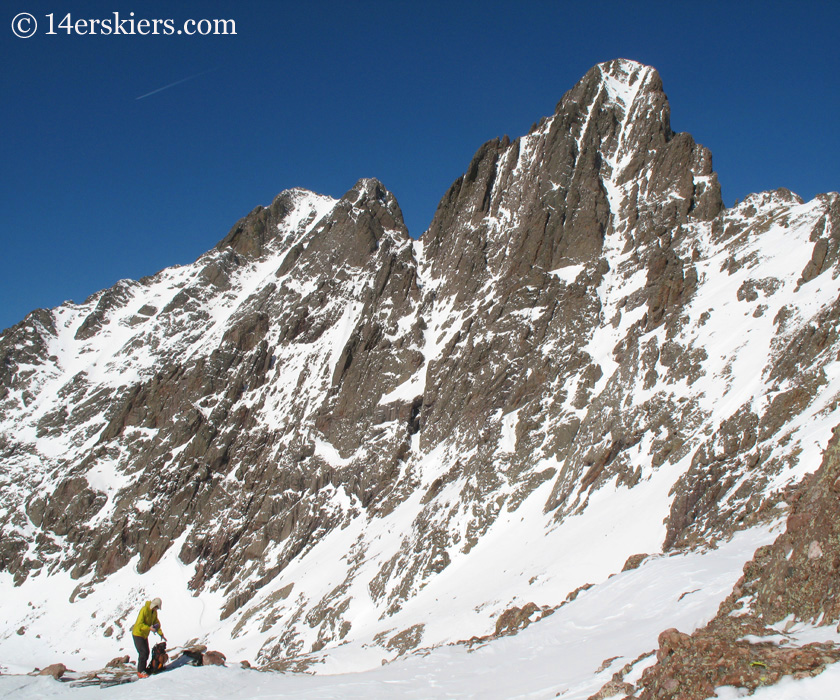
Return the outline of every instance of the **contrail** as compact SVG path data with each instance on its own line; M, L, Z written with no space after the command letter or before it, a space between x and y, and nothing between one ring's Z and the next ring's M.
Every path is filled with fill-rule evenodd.
M134 99L140 100L165 90L201 76L215 70L215 67L201 72L184 78L159 88L140 96Z

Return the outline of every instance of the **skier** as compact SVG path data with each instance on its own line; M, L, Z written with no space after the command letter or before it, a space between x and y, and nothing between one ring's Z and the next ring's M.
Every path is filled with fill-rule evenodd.
M158 610L162 608L161 598L155 598L144 604L139 613L135 624L132 629L133 640L138 653L138 677L143 678L148 678L147 663L150 651L148 638L151 631L155 631L165 642L166 639L162 631L158 617Z

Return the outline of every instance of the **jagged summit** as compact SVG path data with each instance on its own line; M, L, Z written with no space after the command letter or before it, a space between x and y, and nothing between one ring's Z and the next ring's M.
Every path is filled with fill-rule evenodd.
M185 629L200 617L201 634L262 663L331 670L377 665L410 649L482 636L563 605L585 584L601 585L633 555L702 546L779 515L784 490L815 468L838 414L840 195L823 195L808 203L784 192L756 195L725 211L709 152L686 134L673 134L659 76L653 69L620 59L592 68L529 135L485 143L442 198L427 234L412 242L395 198L375 179L362 179L338 200L293 188L239 220L220 244L193 263L103 291L84 302L36 312L0 337L0 588L6 601L20 595L32 604L6 609L9 628L48 639L50 612L63 605L79 613L75 631L111 648L127 629L128 597L165 587ZM0 636L0 652L14 654L15 645Z
M627 99L626 95L633 95L644 89L656 92L662 92L661 80L655 68L629 59L619 58L597 64L592 70L599 71L610 91L626 96L619 99L625 106L631 103L632 99Z
M292 188L279 193L268 207L258 206L248 215L235 224L225 238L217 244L216 250L222 251L228 248L245 257L258 258L266 252L267 244L274 241L293 219L295 227L302 221L311 222L313 218L322 216L336 203L332 198L301 188Z
M655 68L627 59L616 59L598 64L589 70L558 104L556 112L561 111L567 98L575 98L581 93L603 92L604 99L603 105L619 108L622 122L631 115L637 101L648 102L655 102L665 107L665 112L659 115L668 123L668 104L659 73Z
M475 294L486 281L481 272L465 267L464 248L485 250L490 276L506 274L501 268L511 265L520 267L519 275L532 268L550 270L599 258L607 247L618 252L633 247L645 256L653 241L665 231L695 220L709 221L723 209L717 177L712 169L711 154L686 134L672 134L669 123L669 108L657 71L623 59L594 66L561 100L554 115L542 120L536 130L511 142L504 139L487 142L477 152L465 175L458 179L442 199L426 237L426 247L438 267L457 271L451 279L470 277L476 281L468 291Z

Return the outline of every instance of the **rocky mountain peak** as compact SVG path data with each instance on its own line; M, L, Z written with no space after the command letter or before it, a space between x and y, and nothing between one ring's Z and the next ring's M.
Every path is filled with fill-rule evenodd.
M378 663L417 646L442 644L493 631L506 610L546 611L617 572L632 555L701 546L778 515L785 488L815 468L838 415L840 197L828 194L807 203L785 191L755 195L724 211L710 154L687 134L672 133L659 75L647 67L620 59L594 67L528 135L486 142L441 200L430 228L418 242L410 240L396 198L376 179L361 179L338 200L293 188L239 220L220 244L193 263L103 291L81 303L35 312L0 338L0 566L33 603L8 628L41 624L57 601L43 581L71 581L67 594L94 638L127 632L128 603L112 585L167 586L174 601L207 604L205 634L223 635L266 663L323 661L352 644Z
M358 208L371 208L379 206L389 213L391 218L386 223L385 228L400 229L404 227L401 210L394 195L376 178L362 178L343 196L341 201L345 201Z
M317 224L308 240L302 241L292 254L296 255L306 249L306 259L317 259L320 264L336 271L343 270L348 271L364 267L383 244L400 246L410 240L401 210L394 196L376 178L361 179L336 202L334 208Z
M618 251L634 248L645 256L650 245L664 233L691 220L711 220L723 209L720 190L709 152L686 134L674 134L670 128L668 103L657 71L632 61L617 60L595 66L561 99L553 116L545 118L527 135L511 142L506 138L488 142L478 150L466 173L454 183L441 202L426 238L426 248L435 260L435 274L476 281L461 291L476 292L491 276L511 275L502 269L514 265L517 276L529 275L534 268L552 270L568 264L595 264L605 252L605 242L610 238L609 248ZM476 257L467 251L481 251L487 268L475 270L466 263Z
M601 108L616 110L618 118L627 125L631 124L629 117L644 104L656 105L657 110L646 114L654 124L645 124L646 127L657 126L656 122L666 131L670 130L669 118L670 114L668 102L659 73L652 67L626 59L615 59L597 65L590 69L566 95L558 103L555 114L566 110L568 101L574 101L584 104L591 103L595 97L602 97ZM643 126L640 119L634 126Z
M280 237L284 228L292 228L302 221L311 223L314 218L321 215L324 201L330 199L301 188L293 188L279 193L268 207L259 206L235 224L225 238L217 244L216 250L222 251L229 250L245 258L254 259L262 257L270 245Z

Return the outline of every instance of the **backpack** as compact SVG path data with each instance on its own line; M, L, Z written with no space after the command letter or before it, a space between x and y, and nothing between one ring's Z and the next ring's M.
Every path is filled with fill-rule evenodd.
M166 642L161 642L154 645L151 654L151 658L147 666L147 669L150 674L158 673L164 670L168 661L168 656L166 652Z

